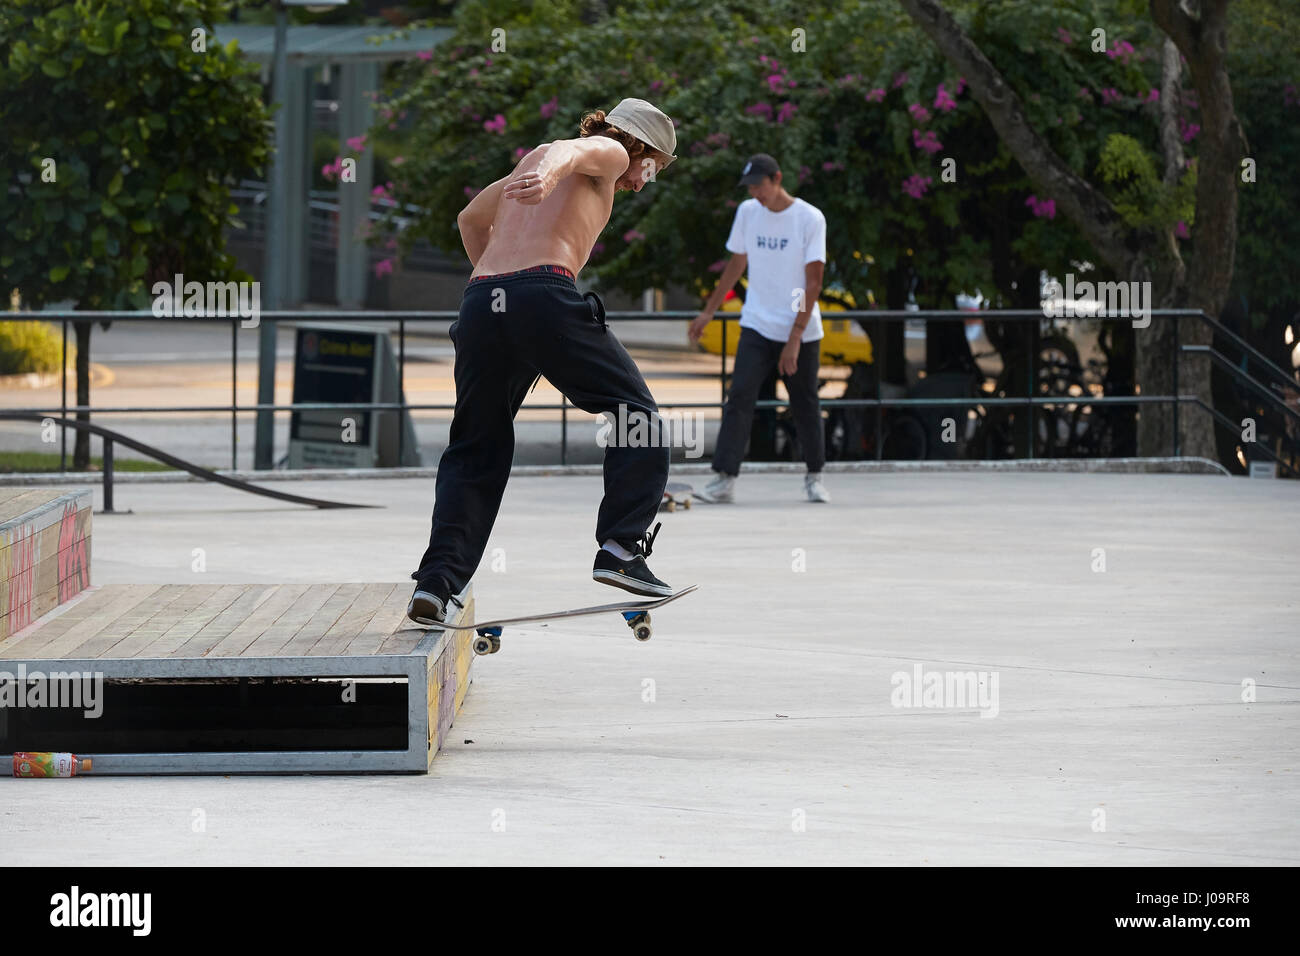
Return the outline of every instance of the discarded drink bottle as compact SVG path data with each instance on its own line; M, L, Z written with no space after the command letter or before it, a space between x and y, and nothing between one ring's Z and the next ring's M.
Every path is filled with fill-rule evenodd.
M78 758L75 754L47 752L20 752L13 755L13 773L14 777L43 778L70 777L90 770L92 766L92 758Z

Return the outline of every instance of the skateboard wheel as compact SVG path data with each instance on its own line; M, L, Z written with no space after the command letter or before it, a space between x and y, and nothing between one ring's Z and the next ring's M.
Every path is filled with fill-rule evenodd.
M652 635L652 630L649 624L640 624L634 628L634 632L635 636L638 641L648 641Z
M488 635L481 635L476 637L472 644L472 649L475 654L480 656L495 653L500 649L500 638Z
M489 638L490 644L490 649L489 653L495 654L501 649L501 642L499 637L493 636Z
M687 498L683 503L685 508L689 510L692 506L692 502L691 499Z
M666 504L666 510L669 512L675 512L676 508L676 502L670 499Z

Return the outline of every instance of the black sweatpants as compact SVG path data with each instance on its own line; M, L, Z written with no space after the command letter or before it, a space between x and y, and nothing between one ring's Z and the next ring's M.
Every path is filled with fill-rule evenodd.
M567 275L532 272L476 279L466 288L457 320L449 330L455 349L456 402L449 443L439 463L429 546L412 576L424 588L435 588L439 577L451 595L459 592L474 574L485 550L508 480L514 452L514 418L536 377L543 374L572 404L586 412L619 414L619 406L657 419L658 408L637 366L604 321L604 307L595 293L580 294ZM667 480L670 450L665 442L629 448L610 442L604 457L604 493L596 524L597 546L612 538L628 548L641 538L656 515Z
M750 328L742 328L737 348L732 379L724 408L712 466L713 470L732 476L737 476L750 436L755 405L762 383L778 362L785 343L771 340ZM782 377L786 385L797 434L803 450L808 473L821 472L825 462L825 439L818 392L818 376L821 341L815 340L801 343L796 374Z

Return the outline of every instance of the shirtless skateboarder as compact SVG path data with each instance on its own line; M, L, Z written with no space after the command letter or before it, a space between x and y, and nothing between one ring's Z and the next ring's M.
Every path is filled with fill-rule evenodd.
M443 621L449 601L465 587L480 562L509 477L514 447L513 419L533 383L542 374L576 406L590 413L640 413L657 423L658 408L637 366L605 323L603 304L595 293L579 294L574 281L610 216L616 191L639 191L675 159L676 135L671 119L645 100L628 98L608 113L593 110L580 121L580 138L542 144L523 157L513 172L482 190L458 216L458 225L473 271L450 335L455 348L456 403L449 442L438 467L430 543L412 577L417 583L406 613L425 626ZM661 441L644 448L609 444L604 459L604 495L597 518L593 579L642 595L668 596L673 590L651 572L646 563L658 529L647 532L661 501L669 469L669 447Z

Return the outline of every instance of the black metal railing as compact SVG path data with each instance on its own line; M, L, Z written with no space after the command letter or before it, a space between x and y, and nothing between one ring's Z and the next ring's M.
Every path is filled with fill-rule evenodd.
M880 376L876 375L875 396L821 400L824 409L867 409L875 412L875 458L882 458L885 411L927 408L1025 409L1025 457L1034 458L1037 408L1173 405L1172 457L1181 457L1179 418L1182 406L1200 406L1217 426L1236 432L1237 426L1196 396L1179 394L1177 356L1203 357L1249 391L1290 426L1289 431L1300 435L1300 413L1293 395L1300 395L1300 383L1221 323L1197 310L1159 309L1149 311L1151 321L1174 321L1173 351L1174 395L1036 395L1035 335L1025 335L1024 394L1013 396L981 395L915 398L881 396ZM149 406L71 406L67 399L67 362L63 363L60 404L57 408L29 407L7 409L13 412L67 416L83 412L101 414L229 413L231 425L231 470L237 469L237 427L240 413L346 409L356 411L453 411L454 403L349 403L239 404L237 397L238 331L247 319L239 316L156 316L150 311L50 311L0 313L0 321L38 321L62 324L65 357L69 323L118 321L228 323L231 331L231 403L223 405ZM874 327L873 348L879 349L885 322L976 320L1013 323L1099 322L1106 317L1047 318L1041 310L911 311L870 310L823 313L823 321L850 320ZM455 321L456 311L330 311L271 311L260 313L259 322L355 323L360 322L396 323L399 394L405 395L407 325ZM1241 354L1236 362L1212 346L1180 344L1177 331L1179 319L1193 319L1206 325L1218 337ZM661 410L719 409L726 401L728 375L727 323L723 325L719 365L720 401L660 403ZM607 313L608 320L685 322L698 313L686 311L621 311ZM561 428L560 462L568 464L568 401L562 394L560 403L528 405L530 410L559 411ZM1286 459L1261 443L1255 449L1293 475L1300 448L1293 436L1286 444L1292 451ZM758 409L782 409L789 404L777 398L758 401ZM1248 371L1252 365L1274 384L1272 388ZM738 319L736 313L718 313L717 319ZM61 453L61 470L66 469L66 440ZM398 427L399 461L404 430Z

